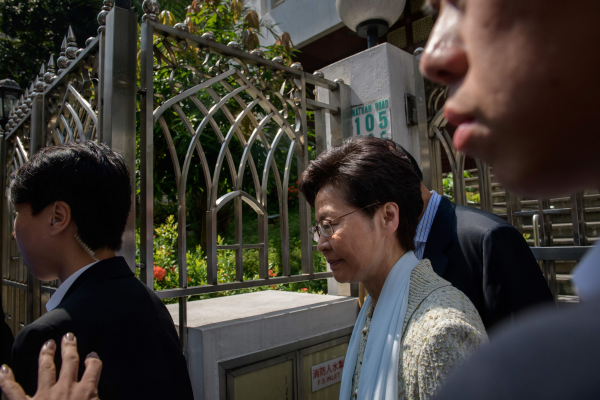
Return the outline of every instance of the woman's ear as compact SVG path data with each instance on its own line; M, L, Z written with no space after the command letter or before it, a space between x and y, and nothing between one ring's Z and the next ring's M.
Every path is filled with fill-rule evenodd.
M62 201L58 201L52 206L48 206L52 208L51 223L51 235L56 235L61 233L68 227L71 222L71 211L70 207L66 202Z
M384 228L390 229L392 233L397 230L399 222L399 209L398 205L394 202L389 202L384 204L381 208L383 215Z

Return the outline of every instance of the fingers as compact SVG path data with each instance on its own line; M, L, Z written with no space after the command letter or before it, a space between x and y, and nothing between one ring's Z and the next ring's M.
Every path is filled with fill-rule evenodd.
M85 364L85 371L82 378L82 382L85 381L89 381L93 382L96 387L99 382L101 371L103 365L96 352L92 352L86 357Z
M44 344L40 352L38 363L38 388L41 389L51 388L56 382L56 370L54 362L54 357L56 348L56 344L54 340L50 340Z
M59 380L64 382L64 381L76 383L78 379L78 372L79 356L77 350L77 342L75 337L72 333L68 333L63 336L61 349L62 357L62 364L60 372Z
M8 400L26 400L27 398L23 390L19 384L15 382L14 376L11 369L7 365L3 365L0 368L0 386L2 390L6 396Z
M99 381L102 368L102 363L95 352L91 352L86 358L85 363L85 371L81 380L77 386L71 398L76 399L94 400L99 398L97 388Z

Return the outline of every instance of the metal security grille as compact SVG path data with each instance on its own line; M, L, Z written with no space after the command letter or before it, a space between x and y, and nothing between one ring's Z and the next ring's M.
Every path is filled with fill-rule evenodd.
M340 113L339 109L307 98L307 84L315 85L337 91L340 84L303 72L300 64L287 67L279 56L267 61L261 51L243 52L235 41L226 45L215 42L213 34L207 33L200 36L189 33L182 23L174 28L156 23L149 18L142 25L141 52L141 175L141 204L145 205L142 211L141 232L141 264L152 265L153 221L153 145L156 135L161 135L167 142L177 185L178 225L178 253L179 289L156 291L160 298L179 297L180 337L185 341L186 296L331 277L331 273L313 271L313 245L306 232L310 222L310 207L301 195L298 203L301 235L302 274L292 276L290 266L288 192L291 171L295 164L299 176L308 164L307 109L324 109ZM191 190L201 190L206 197L207 285L188 288L186 276L186 209L186 194ZM278 206L282 254L282 274L276 277L269 276L267 209L267 201L276 201ZM234 206L235 243L219 245L217 239L217 213L230 203ZM256 216L258 223L258 243L244 243L242 236L242 203L247 204ZM235 254L235 278L230 282L219 282L217 255L219 250L233 250ZM259 249L259 279L244 281L243 253L244 249ZM190 138L184 154L178 154L171 132L173 125L183 126ZM154 93L154 82L163 75L168 77L171 93ZM193 169L199 170L204 182L203 187L189 188L188 176ZM217 139L217 155L210 162L204 147L207 140L213 142ZM152 270L147 267L142 270L142 280L152 286ZM225 178L230 180L234 190L227 193L220 190L220 184ZM190 115L191 110L202 117L194 120ZM164 117L168 112L173 116L169 124Z

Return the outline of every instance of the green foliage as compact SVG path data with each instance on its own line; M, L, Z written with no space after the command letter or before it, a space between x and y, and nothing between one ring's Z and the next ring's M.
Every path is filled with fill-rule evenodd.
M174 216L170 215L164 223L156 228L154 238L154 290L160 290L171 289L179 287L179 275L177 267L178 252L177 254L178 231ZM190 297L189 301L194 300L267 290L279 290L323 294L327 289L325 280L286 284L279 284L232 291L226 291ZM207 285L207 265L206 258L199 245L195 249L186 251L187 273L187 283L188 287ZM234 250L219 250L217 254L218 266L217 271L219 283L234 282L236 277L235 254ZM245 251L243 256L244 274L244 280L254 280L259 279L258 265L258 250L254 249ZM270 277L281 276L281 248L276 241L271 241L269 247L269 265L268 272ZM291 264L292 276L301 273L301 260L299 238L292 238L291 243ZM323 271L325 267L325 260L320 253L315 255L316 272ZM222 246L225 242L223 238L219 236L217 244ZM166 299L165 304L174 303L177 299Z
M443 195L449 199L449 200L454 201L454 189L453 174L449 172L443 180ZM470 204L480 204L480 194L475 192L475 189L471 187L466 187L467 203ZM464 178L472 178L473 176L468 171L464 171L463 174Z
M10 78L16 81L23 90L27 89L39 71L42 64L47 63L51 54L58 56L63 38L67 33L68 27L72 26L79 47L83 47L87 38L97 35L98 24L96 18L102 7L102 0L61 0L57 1L15 0L0 0L0 79Z

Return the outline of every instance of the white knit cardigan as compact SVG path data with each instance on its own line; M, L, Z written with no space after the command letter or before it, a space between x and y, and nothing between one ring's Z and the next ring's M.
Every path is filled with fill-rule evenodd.
M461 363L483 343L487 342L488 338L480 316L472 303L464 294L434 272L429 261L425 258L414 269L411 275L407 311L402 330L402 340L398 374L398 399L415 400L424 400L429 399L454 367ZM356 398L362 363L370 326L373 309L368 312L366 323L361 341L353 379L352 396Z

